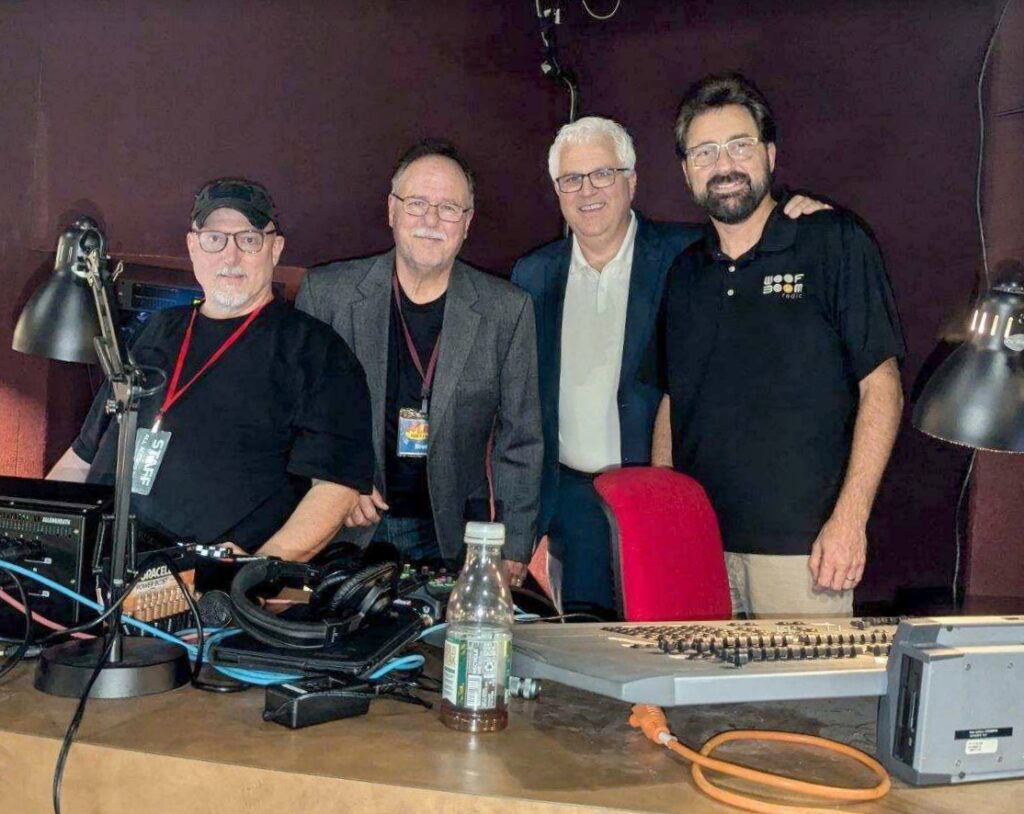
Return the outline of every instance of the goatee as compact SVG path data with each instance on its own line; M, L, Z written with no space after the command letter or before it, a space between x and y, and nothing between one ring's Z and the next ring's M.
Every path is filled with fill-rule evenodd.
M694 196L696 203L707 212L710 217L719 222L732 225L741 223L750 217L770 191L771 185L771 175L767 173L760 183L755 184L749 175L739 172L733 172L714 176L708 180L703 195ZM714 186L739 182L744 185L741 189L727 193L715 193Z

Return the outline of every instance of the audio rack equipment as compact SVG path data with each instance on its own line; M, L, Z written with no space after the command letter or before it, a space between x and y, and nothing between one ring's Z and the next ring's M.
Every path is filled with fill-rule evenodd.
M92 592L90 561L103 516L112 507L112 490L108 487L24 478L0 477L0 539L8 558L79 593ZM24 580L33 611L66 626L72 626L80 621L80 605L36 583ZM0 610L0 630L6 634L22 629L23 623L14 615Z
M0 476L0 547L7 558L80 594L94 598L96 587L92 566L101 527L113 504L113 489L107 486ZM125 611L139 619L169 632L192 626L189 609L167 565L158 562L148 565L135 590L125 601ZM33 612L69 628L85 621L81 605L38 583L24 579ZM182 579L195 596L194 554L190 551L142 531L139 536L136 560L141 562L153 551L162 550L177 568ZM24 623L19 613L0 605L0 635L18 637L22 636Z

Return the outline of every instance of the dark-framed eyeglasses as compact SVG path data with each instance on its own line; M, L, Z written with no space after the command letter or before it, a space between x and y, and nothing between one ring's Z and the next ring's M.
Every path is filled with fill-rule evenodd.
M207 253L219 253L227 247L229 239L233 238L236 245L242 252L253 254L259 253L263 248L265 241L265 237L277 234L276 230L267 231L247 230L231 233L212 230L190 230L196 235L200 248Z
M561 193L572 193L580 191L583 185L584 179L588 179L594 188L605 188L614 184L617 173L629 174L633 170L629 168L610 168L600 168L585 174L575 173L563 175L555 179L557 187Z
M737 161L746 161L752 156L759 141L757 137L744 136L732 139L723 143L717 143L711 142L698 145L685 151L685 155L692 161L694 167L703 168L717 164L723 146L730 157Z
M403 197L391 192L391 196L402 203L403 210L408 214L415 217L421 217L426 215L430 208L437 209L438 218L443 221L455 223L461 221L465 214L473 209L470 207L464 207L446 201L439 204L433 204L422 198L414 197Z

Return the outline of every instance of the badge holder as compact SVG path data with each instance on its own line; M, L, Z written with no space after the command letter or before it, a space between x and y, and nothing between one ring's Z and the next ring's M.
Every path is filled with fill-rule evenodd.
M120 338L112 315L113 281L119 270L111 274L106 255L106 241L102 232L91 222L82 222L82 230L69 236L74 245L60 247L73 255L72 267L75 274L86 280L93 294L101 332L93 341L103 371L112 385L112 396L105 409L118 420L118 437L112 541L109 603L113 604L123 596L132 555L130 501L138 406L141 398L155 391L144 386L144 370L135 364ZM92 679L98 663L103 665L90 690L90 698L127 698L163 692L181 686L189 681L191 669L185 649L154 638L125 637L119 627L108 635L89 640L77 640L48 648L42 652L35 677L35 687L46 694L81 698ZM109 642L109 654L103 658Z

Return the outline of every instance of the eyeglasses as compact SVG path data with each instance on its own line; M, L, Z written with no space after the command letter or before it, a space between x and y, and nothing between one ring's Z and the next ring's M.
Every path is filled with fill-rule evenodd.
M589 179L591 184L595 189L609 187L614 183L617 173L625 174L631 172L631 168L600 168L588 173L583 174L577 173L562 175L556 179L556 185L561 193L572 193L580 191L583 186L584 179Z
M685 155L693 162L694 167L703 168L717 164L721 150L724 146L729 156L738 161L744 161L752 157L759 139L755 137L739 137L723 143L705 143L692 148L685 151Z
M266 232L254 230L247 230L231 233L216 231L209 231L191 230L197 237L200 248L207 253L219 253L227 247L229 238L233 238L236 245L243 252L253 254L259 253L263 248L266 236L277 234L276 229Z
M431 204L427 200L416 197L402 197L394 193L390 194L402 203L403 209L407 214L416 217L422 217L432 208L436 209L440 220L453 223L461 221L467 211L471 211L472 207L462 207L456 204L445 202L438 204Z

